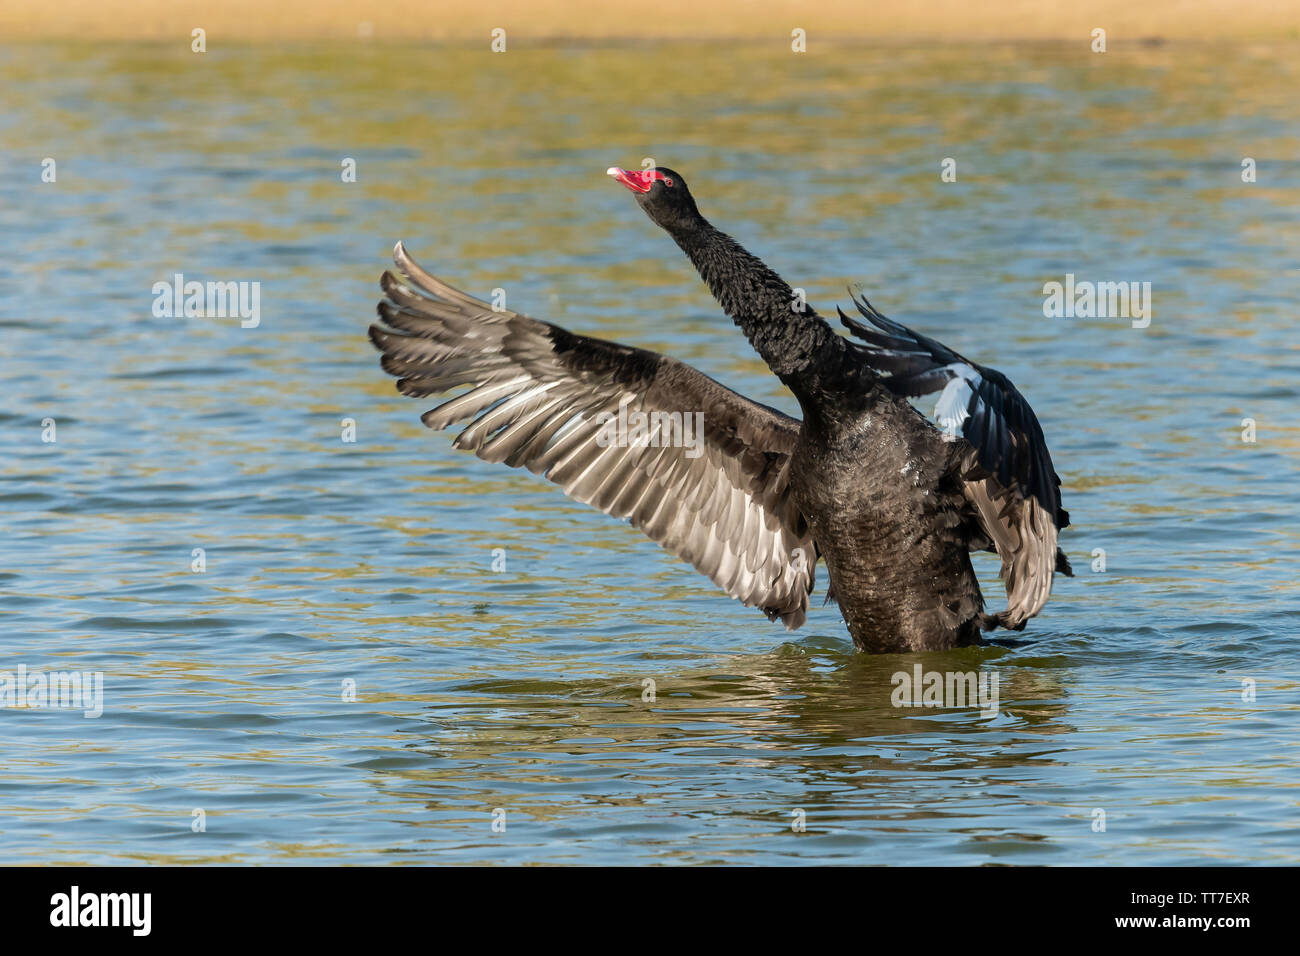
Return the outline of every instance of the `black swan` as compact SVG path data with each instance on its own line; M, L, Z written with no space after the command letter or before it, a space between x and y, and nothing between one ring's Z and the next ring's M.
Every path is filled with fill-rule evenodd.
M856 647L869 653L932 650L979 642L981 632L999 626L1018 630L1044 607L1056 572L1072 574L1056 538L1068 520L1042 431L1029 405L1006 377L888 319L855 295L864 322L838 313L855 340L839 335L763 263L704 219L679 173L659 167L643 171L608 170L681 247L722 307L802 406L803 422L749 400L683 363L650 351L589 337L475 299L422 270L398 242L393 255L401 276L385 272L372 340L402 394L420 397L471 387L421 416L430 429L465 424L453 444L486 460L525 467L560 486L567 495L628 521L744 603L795 629L805 620L816 562L825 559L830 577L828 600L837 600ZM1008 599L1007 609L989 616L968 554L982 548L999 553ZM939 390L935 428L906 399ZM630 439L612 426L631 420L641 426Z

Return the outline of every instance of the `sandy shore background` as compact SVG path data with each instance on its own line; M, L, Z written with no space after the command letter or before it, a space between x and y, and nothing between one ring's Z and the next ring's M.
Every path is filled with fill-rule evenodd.
M262 41L368 37L377 40L480 40L486 44L492 28L505 28L509 43L559 39L764 38L787 44L793 28L806 29L810 50L822 40L941 40L947 42L1029 40L1086 41L1094 27L1106 28L1109 43L1167 40L1283 40L1300 38L1300 0L996 0L982 4L976 0L815 0L647 0L607 3L543 0L257 0L0 0L0 42L29 39L187 40L193 27L205 28L210 44L221 40Z

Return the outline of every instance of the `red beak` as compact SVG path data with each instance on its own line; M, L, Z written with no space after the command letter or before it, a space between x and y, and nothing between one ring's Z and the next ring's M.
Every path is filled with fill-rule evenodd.
M636 192L645 193L649 191L655 180L641 172L632 172L616 167L609 167L606 173L628 188Z

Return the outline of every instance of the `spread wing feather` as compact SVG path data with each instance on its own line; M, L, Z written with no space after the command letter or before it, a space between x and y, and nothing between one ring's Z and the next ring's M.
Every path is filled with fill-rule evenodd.
M468 389L425 413L421 420L433 430L464 425L453 444L486 460L525 468L554 482L570 497L627 520L672 553L692 564L730 595L795 629L804 621L818 557L805 520L791 500L788 483L790 459L801 426L797 420L741 396L689 366L654 352L580 335L512 311L499 310L444 283L414 263L399 242L393 256L401 277L387 272L380 281L385 297L377 308L383 323L370 326L370 336L401 393L420 398L468 385Z
M909 398L940 391L934 414L947 439L967 442L972 452L963 459L963 490L986 536L1002 560L1002 576L1007 588L1008 608L996 616L1000 624L1017 630L1040 611L1049 596L1054 572L1072 574L1068 561L1057 546L1059 531L1068 525L1068 513L1061 508L1060 487L1041 428L1029 404L1004 374L969 360L939 342L885 317L864 298L855 295L852 300L869 325L840 312L842 322L861 344L855 343L859 355L893 393Z

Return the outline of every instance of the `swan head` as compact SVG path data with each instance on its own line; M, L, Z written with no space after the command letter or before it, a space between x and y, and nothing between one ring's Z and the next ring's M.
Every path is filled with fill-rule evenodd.
M680 174L666 167L657 167L641 170L627 170L614 166L607 169L607 174L630 190L634 195L638 203L652 221L670 232L693 229L704 223L685 181Z

